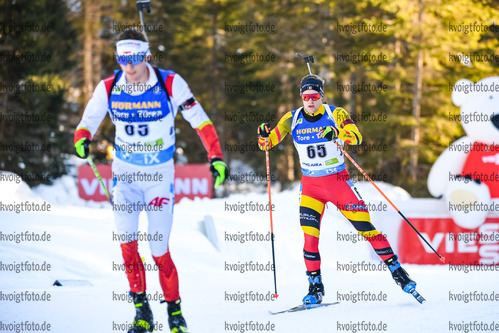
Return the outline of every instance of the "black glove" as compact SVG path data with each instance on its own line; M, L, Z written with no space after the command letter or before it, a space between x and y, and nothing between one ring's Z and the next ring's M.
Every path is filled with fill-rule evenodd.
M339 133L338 129L336 127L332 126L329 126L322 128L318 135L320 138L324 138L328 140L329 141L333 140L333 138L337 138Z
M270 125L267 123L263 123L258 127L257 132L259 136L265 138L269 137L271 129Z

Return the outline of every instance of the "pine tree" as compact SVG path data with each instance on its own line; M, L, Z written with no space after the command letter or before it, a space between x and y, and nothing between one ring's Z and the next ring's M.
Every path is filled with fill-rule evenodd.
M68 22L69 10L64 2L51 0L33 2L23 1L2 1L1 7L0 50L0 83L4 86L1 92L0 113L2 117L0 121L0 169L15 172L31 185L46 183L66 173L63 158L72 140L67 136L65 121L69 109L65 99L65 94L69 88L68 71L72 66L71 55L75 33Z

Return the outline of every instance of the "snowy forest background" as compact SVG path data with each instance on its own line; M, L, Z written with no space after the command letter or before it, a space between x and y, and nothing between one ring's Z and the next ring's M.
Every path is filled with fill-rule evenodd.
M174 70L183 76L215 124L227 162L240 160L264 174L264 159L256 147L256 128L263 118L274 126L283 114L301 105L298 90L299 80L308 72L303 62L294 53L314 54L313 72L326 78L325 94L329 104L345 107L351 114L364 137L364 145L348 151L373 178L401 186L415 197L427 197L426 180L431 164L449 144L464 134L461 124L452 117L460 113L450 98L452 86L460 77L475 81L498 73L499 61L466 61L465 54L499 55L499 30L495 20L499 19L499 0L410 0L384 1L375 0L301 1L151 0L151 14L145 13L153 65ZM112 74L118 67L114 57L116 38L126 25L141 25L134 1L67 0L11 1L2 0L0 4L0 115L0 145L29 142L38 145L51 145L46 151L0 149L0 169L16 172L30 185L46 184L67 173L66 160L73 152L73 133L86 104L99 80ZM301 171L290 138L272 152L272 168L283 185L300 178ZM198 137L179 113L177 145L189 163L206 163L206 155ZM92 152L99 162L107 164L106 150L113 140L113 126L107 117L93 141ZM465 32L462 26L475 23L489 27L486 32ZM241 25L270 27L270 31L241 33ZM270 87L272 91L232 90L245 84ZM15 121L20 114L45 116L43 121ZM51 87L48 91L33 92L26 88L30 85ZM355 54L375 56L376 60L354 61ZM355 31L359 25L380 28L374 32ZM45 31L31 31L30 26L46 26ZM384 87L379 91L366 91L367 86ZM362 178L351 167L352 177ZM263 61L253 58L257 54L264 55ZM361 91L352 92L354 85Z

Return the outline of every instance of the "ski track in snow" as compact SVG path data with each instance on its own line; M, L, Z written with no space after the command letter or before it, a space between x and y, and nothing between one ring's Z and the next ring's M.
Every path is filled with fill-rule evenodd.
M266 234L270 229L268 212L236 212L227 210L225 205L250 202L266 204L267 194L232 195L228 198L184 200L175 206L174 222L170 243L171 252L179 273L183 312L191 332L251 332L240 328L236 331L230 324L253 322L274 324L274 332L355 332L352 328L345 330L343 324L362 322L386 323L386 332L448 332L450 322L455 324L470 321L499 322L499 302L465 302L449 301L449 292L459 293L467 291L499 292L497 272L450 272L447 265L403 265L418 285L417 290L428 300L422 306L410 295L403 292L393 281L388 271L363 272L351 273L337 270L338 263L379 262L367 242L339 242L336 234L355 232L354 228L330 206L326 212L322 224L320 244L325 295L324 302L337 301L337 293L345 294L363 292L386 293L386 301L342 301L338 305L306 311L272 316L268 311L280 311L299 304L308 288L302 255L303 235L298 220L298 188L273 194L275 243L278 301L228 301L227 295L249 292L274 293L273 272L242 272L226 271L226 264L250 261L266 264L272 261L270 242L247 242L225 241L225 234L251 231ZM0 298L0 320L4 324L24 322L51 323L51 332L113 332L113 324L132 323L135 309L128 301L113 300L113 293L122 294L129 290L124 271L113 271L113 263L122 264L119 243L112 239L114 225L111 207L100 204L86 204L78 199L69 199L69 204L64 204L60 186L54 185L52 191L46 187L35 189L32 194L53 203L51 212L0 213L0 231L4 233L31 231L42 234L46 230L51 236L50 242L0 242L0 260L5 264L29 261L51 263L50 272L24 272L0 271L1 292L5 294L28 291L51 294L50 302L11 302ZM213 218L220 250L216 249L200 230L200 223L207 214ZM152 300L151 305L156 321L162 325L161 331L169 332L165 305ZM159 279L156 272L146 272L148 293L160 293ZM153 263L147 242L140 242L138 250L147 263ZM55 280L84 280L87 285L51 286ZM140 231L146 232L147 216L141 213ZM391 192L406 200L411 200L397 189ZM371 194L366 185L358 183L360 188ZM389 241L394 240L396 235L388 233ZM69 187L65 179L63 189Z

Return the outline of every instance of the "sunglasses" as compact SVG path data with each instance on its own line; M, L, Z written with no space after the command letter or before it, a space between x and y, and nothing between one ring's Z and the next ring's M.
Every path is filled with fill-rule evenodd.
M118 64L126 66L129 62L132 66L134 66L143 62L146 56L145 52L144 54L137 55L139 54L123 55L116 55L116 57Z
M322 96L318 93L314 94L304 94L302 95L302 99L305 101L309 101L311 99L314 101L316 101L320 99L321 97Z

